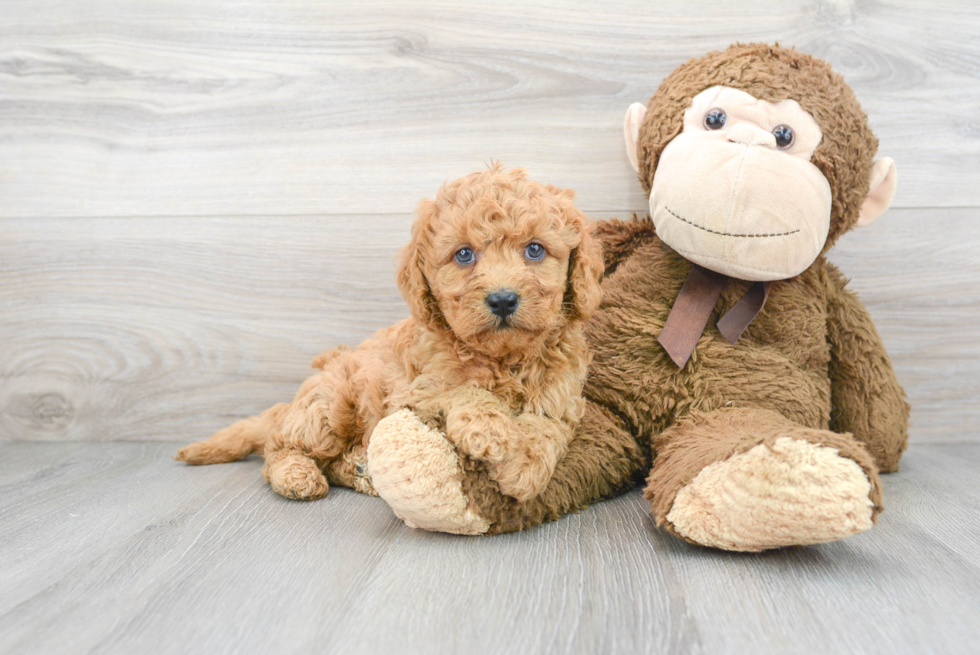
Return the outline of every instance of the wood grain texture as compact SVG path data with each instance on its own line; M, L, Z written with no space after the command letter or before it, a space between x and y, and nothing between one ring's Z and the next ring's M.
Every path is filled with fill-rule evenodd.
M5 220L0 233L0 335L0 433L4 438L189 439L210 432L232 419L263 409L273 400L289 400L310 370L311 358L327 347L358 343L376 330L409 314L394 283L394 255L407 238L410 215L387 217L305 217L202 220L189 218L132 221L123 219Z
M732 554L693 547L657 530L638 491L528 532L482 539L434 534L406 529L381 500L340 489L320 501L305 503L278 498L259 478L259 460L205 468L188 467L168 460L178 444L0 443L0 650L8 655L32 653L346 653L779 653L973 653L980 634L980 550L975 471L980 462L980 445L913 445L900 473L885 477L886 510L873 530L837 543L759 554Z
M409 235L410 215L331 217L0 220L0 439L192 440L290 397L309 371L310 359L326 347L358 343L374 331L408 315L394 281L394 257ZM977 209L907 210L894 210L876 224L845 236L832 254L872 312L913 405L913 441L940 442L980 439L963 427L980 422L980 323L980 287L975 254L980 246Z
M0 5L0 439L193 439L292 395L314 354L327 347L356 342L406 314L390 272L395 250L406 240L411 209L444 179L467 172L493 156L529 167L535 178L578 189L579 204L598 217L625 215L646 205L625 157L620 132L622 112L684 59L737 40L780 40L829 59L849 78L901 172L898 207L880 223L847 236L833 254L870 307L913 403L913 440L936 442L980 439L965 428L980 419L979 276L973 253L980 245L976 214L980 135L972 121L980 96L979 4L742 2L734 6L675 0L648 5L559 1L536 4L270 2L258 1L7 0Z
M621 132L623 112L631 102L647 100L663 77L684 60L738 41L779 41L830 60L852 83L881 139L881 152L895 158L902 173L896 207L976 206L980 140L975 108L980 104L980 6L972 0L936 3L895 0L880 2L659 2L655 3L554 1L537 3L359 2L228 0L4 0L0 14L0 216L190 216L385 213L408 212L422 194L492 158L528 167L535 176L578 189L581 206L590 212L641 209L647 206L626 160Z

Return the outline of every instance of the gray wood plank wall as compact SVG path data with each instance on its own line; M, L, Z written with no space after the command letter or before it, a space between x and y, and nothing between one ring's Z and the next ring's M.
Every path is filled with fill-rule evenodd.
M407 236L413 207L443 182L496 159L527 167L537 179L577 189L580 207L600 219L644 210L646 203L627 162L620 132L623 112L632 101L646 101L664 75L687 58L740 41L779 41L830 60L855 88L887 154L899 163L900 187L893 211L875 225L846 236L832 253L873 313L914 407L912 439L919 442L978 441L967 428L980 418L980 194L980 5L974 2L695 2L399 3L224 0L5 0L0 5L0 439L189 440L292 395L314 353L341 343L355 343L406 313L391 275L394 252Z

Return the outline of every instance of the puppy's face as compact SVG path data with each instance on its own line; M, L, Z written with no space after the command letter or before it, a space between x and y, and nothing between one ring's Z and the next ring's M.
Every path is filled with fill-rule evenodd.
M598 299L598 281L601 274L601 253L587 232L585 218L571 205L571 193L534 183L523 177L523 171L504 173L496 170L462 179L446 192L445 187L436 202L420 207L419 229L413 242L432 302L429 309L438 313L457 337L476 350L493 354L520 352L539 342L542 334L551 333L568 322L591 314ZM595 297L576 299L576 295L591 294ZM584 279L576 286L576 275ZM471 185L466 181L477 176Z
M431 245L433 260L429 278L432 292L445 319L458 338L472 345L496 352L519 350L533 342L536 335L553 330L563 321L562 304L567 282L568 266L572 245L554 216L525 207L522 217L510 216L491 200L482 199L458 214L440 222Z

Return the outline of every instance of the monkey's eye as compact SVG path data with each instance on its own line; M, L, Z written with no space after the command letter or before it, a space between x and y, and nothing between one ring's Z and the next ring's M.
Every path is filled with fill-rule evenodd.
M777 147L781 149L787 149L792 145L795 140L795 134L792 128L788 125L782 124L773 129L772 132L775 138Z
M529 243L525 249L525 256L528 260L535 261L539 261L544 258L546 251L543 245L536 243Z
M457 263L463 266L471 265L475 260L475 253L469 248L464 247L455 252L454 258Z
M719 108L716 108L709 110L704 119L704 125L707 130L717 130L723 128L727 120L727 115L725 111Z

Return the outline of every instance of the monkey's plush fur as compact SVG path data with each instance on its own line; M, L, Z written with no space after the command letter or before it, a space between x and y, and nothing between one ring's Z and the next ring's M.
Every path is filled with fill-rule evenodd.
M443 186L435 199L421 202L409 245L402 252L398 281L413 316L381 331L355 349L341 348L324 353L312 364L320 371L304 383L294 399L216 433L211 439L182 448L176 458L194 464L228 462L258 451L267 460L263 473L277 493L296 499L316 499L327 493L329 480L371 492L363 460L377 422L404 407L412 410L430 426L443 430L458 451L483 464L498 490L520 500L529 500L547 485L556 464L565 452L583 412L582 390L589 359L582 325L599 304L602 252L572 200L572 192L529 180L523 168L506 171L497 165ZM491 296L503 290L512 295L513 307L495 313Z
M831 225L824 251L801 275L773 282L767 304L734 345L722 338L714 323L749 290L750 283L735 281L723 292L688 364L679 369L656 341L692 265L659 239L649 219L601 222L596 235L606 249L602 304L585 328L594 357L585 390L586 408L575 437L544 492L522 503L502 493L485 464L460 454L460 489L471 511L486 522L470 532L496 533L523 529L556 518L623 491L647 475L646 493L658 524L688 541L733 550L752 550L833 540L868 528L882 509L879 473L895 471L906 445L909 407L867 310L847 287L847 279L823 256L837 238L856 224L869 184L877 142L851 89L825 62L789 49L764 45L741 45L689 61L666 78L650 102L637 142L641 184L649 194L661 151L681 130L683 113L695 94L717 85L743 90L764 101L795 100L816 119L824 136L811 159L829 181L832 195ZM382 493L399 515L412 513L414 524L432 528L425 519L424 499L410 500ZM400 425L384 426L387 436L407 428L406 417Z

